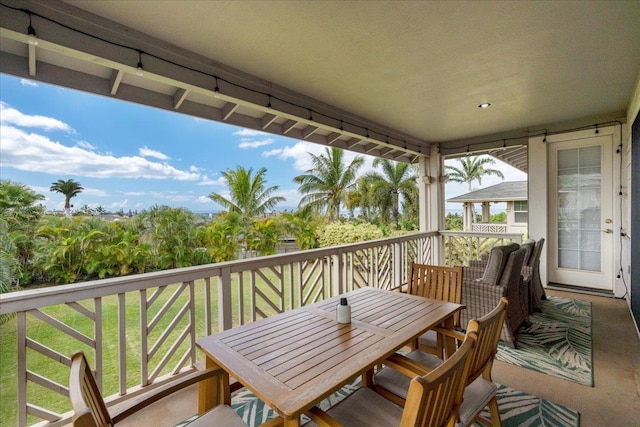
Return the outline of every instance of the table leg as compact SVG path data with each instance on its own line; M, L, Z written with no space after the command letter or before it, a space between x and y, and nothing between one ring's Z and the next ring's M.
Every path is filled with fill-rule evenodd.
M447 336L443 336L445 357L447 358L451 357L456 350L457 344L455 338ZM444 320L444 328L453 331L455 327L455 320L453 314Z
M298 427L301 425L300 422L300 417L297 417L292 419L284 418L284 421L283 426L286 427Z
M217 376L204 380L199 383L198 413L202 415L216 406L220 404L225 404L229 405L231 402L229 383L229 377L228 373L224 372ZM207 356L205 364L206 369L218 367L216 363Z

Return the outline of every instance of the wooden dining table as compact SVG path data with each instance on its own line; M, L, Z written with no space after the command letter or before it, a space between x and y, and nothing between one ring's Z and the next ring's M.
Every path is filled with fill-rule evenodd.
M206 367L221 367L227 373L219 379L202 382L199 391L199 410L202 414L219 402L230 404L229 375L246 387L284 419L284 426L299 426L302 414L357 377L362 376L364 386L369 386L374 367L407 344L414 342L422 334L438 324L453 330L453 315L464 307L460 305L377 288L362 288L352 292L247 324L197 340L197 346L206 354ZM351 309L351 323L337 323L335 311L341 297L346 297ZM450 355L455 349L455 343L445 339L445 351Z

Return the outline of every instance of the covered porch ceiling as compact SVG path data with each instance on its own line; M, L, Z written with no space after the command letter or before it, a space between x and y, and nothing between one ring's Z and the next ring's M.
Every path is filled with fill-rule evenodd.
M442 155L487 152L527 172L526 141L531 136L623 121L640 69L640 3L635 1L543 2L435 2L145 1L72 0L63 2L0 0L0 72L10 74L196 116L404 162L413 162L436 147ZM481 103L491 103L490 108L477 108Z

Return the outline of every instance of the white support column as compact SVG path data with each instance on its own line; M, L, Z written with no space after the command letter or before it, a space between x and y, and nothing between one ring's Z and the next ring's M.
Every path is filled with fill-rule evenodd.
M438 147L432 147L429 157L423 155L419 160L419 177L417 181L419 194L419 219L420 231L430 231L443 230L445 227L444 214L444 179L441 179L443 172L443 161L438 151ZM444 249L442 237L436 237L433 242L431 263L437 264L444 259Z
M489 223L490 221L490 202L482 202L482 222L485 223Z
M419 169L419 176L417 179L417 184L419 196L418 200L419 206L419 230L422 232L430 231L429 224L429 211L428 213L429 205L428 193L429 181L429 157L425 156L421 156L418 163Z

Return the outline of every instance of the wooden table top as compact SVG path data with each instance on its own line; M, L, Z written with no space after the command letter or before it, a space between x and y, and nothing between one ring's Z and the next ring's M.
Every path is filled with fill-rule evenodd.
M253 392L257 396L286 419L294 419L332 393L379 363L409 342L461 309L461 305L443 302L402 293L371 288L363 288L341 296L346 296L352 311L352 323L342 324L336 322L336 308L340 297L330 299L225 331L198 340L197 344L209 358Z

